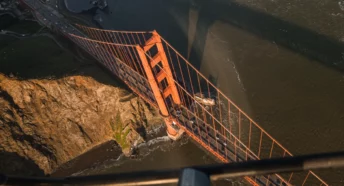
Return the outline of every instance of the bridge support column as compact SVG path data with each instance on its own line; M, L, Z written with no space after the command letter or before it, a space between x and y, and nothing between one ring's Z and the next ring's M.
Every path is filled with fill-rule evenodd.
M178 127L176 122L174 121L172 121L174 120L170 118L166 118L164 119L167 129L166 128L167 135L168 135L170 139L174 140L178 140L182 135L184 132L184 130Z
M171 116L168 108L171 108L173 106L166 103L168 103L167 99L173 100L173 104L180 105L181 103L177 87L173 78L172 73L167 60L166 54L162 45L160 36L155 32L153 32L153 36L146 43L144 47L136 46L137 51L140 59L153 93L158 105L161 114L164 118L165 123L167 128L167 133L170 138L176 140L180 138L184 132L181 128L178 127L178 121ZM147 55L147 51L154 47L155 46L157 51L156 55L152 56ZM153 73L153 68L156 67L160 63L161 65L157 68L161 71ZM167 87L162 86L163 81L167 82ZM149 59L146 57L149 56Z

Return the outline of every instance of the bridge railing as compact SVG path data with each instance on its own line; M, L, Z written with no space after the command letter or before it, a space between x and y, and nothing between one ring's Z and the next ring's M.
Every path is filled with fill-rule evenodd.
M215 135L215 139L222 138L220 137L226 138L227 144L231 144L234 151L234 160L239 161L246 161L252 159L261 159L291 156L293 155L274 138L261 127L232 101L209 80L201 73L186 59L164 39L162 39L165 49L168 54L175 77L181 78L181 81L176 80L176 83L180 89L180 94L182 98L189 98L184 100L183 105L188 105L188 99L197 104L195 115L209 125L208 135ZM327 185L324 181L313 172L309 171L310 172L298 173L292 173L288 175L277 175L281 182L284 183L294 185ZM213 106L205 106L195 99L195 95L200 92L203 94L204 98L209 98L215 100L216 104ZM221 154L219 148L223 145L218 142L223 140L217 140L216 143L218 154ZM268 178L266 185L270 184Z
M178 124L192 137L214 155L224 162L233 161L245 161L255 159L292 156L291 153L261 127L222 92L210 81L203 75L185 58L165 40L161 36L161 40L173 74L173 78L181 98L181 105L174 105L171 97L166 97L165 102L169 107L169 111L179 122ZM91 39L74 35L70 35L76 43L84 47L90 53L98 58L106 66L110 69L116 72L119 70L115 63L122 63L132 69L139 75L146 78L145 72L135 47L139 46L143 48L149 43L149 39L153 36L152 32L133 32L105 30L78 25ZM257 183L260 185L328 185L312 171L302 173L294 173L283 175L277 175L259 176L251 178L245 178L252 184ZM162 66L158 63L153 70L154 74L163 73L168 74ZM152 61L157 50L153 48L145 53L148 59ZM159 84L162 91L167 82L163 81ZM143 97L146 96L134 87L131 88ZM151 104L156 105L155 101L151 101Z

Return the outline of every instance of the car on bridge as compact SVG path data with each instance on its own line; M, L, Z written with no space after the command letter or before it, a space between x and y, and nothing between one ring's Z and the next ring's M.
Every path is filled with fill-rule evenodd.
M214 106L215 104L215 100L211 98L207 98L203 95L205 94L200 93L196 93L194 96L194 99L199 103L206 106Z

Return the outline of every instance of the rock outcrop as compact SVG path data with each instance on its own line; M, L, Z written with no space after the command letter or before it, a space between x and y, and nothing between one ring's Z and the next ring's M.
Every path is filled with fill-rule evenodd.
M163 123L157 111L149 106L136 96L122 88L102 84L89 77L73 76L52 80L17 80L0 74L0 170L4 173L26 175L48 174L55 170L62 164L104 142L115 139L121 147L124 153L128 154L132 145L143 141L146 129Z

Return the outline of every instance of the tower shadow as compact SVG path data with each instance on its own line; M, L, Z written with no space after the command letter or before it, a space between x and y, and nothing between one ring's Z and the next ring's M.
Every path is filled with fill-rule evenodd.
M217 1L199 0L196 2L199 7L199 19L197 23L197 27L194 41L192 45L192 50L190 56L190 61L199 69L202 61L202 57L205 49L206 38L208 33L208 29L212 26L215 21L221 21L247 31L255 35L264 39L275 43L310 59L315 60L324 65L332 68L343 73L344 67L343 57L344 47L343 43L334 39L315 32L311 30L277 18L268 14L254 10L244 5L239 4L235 2L225 3Z

